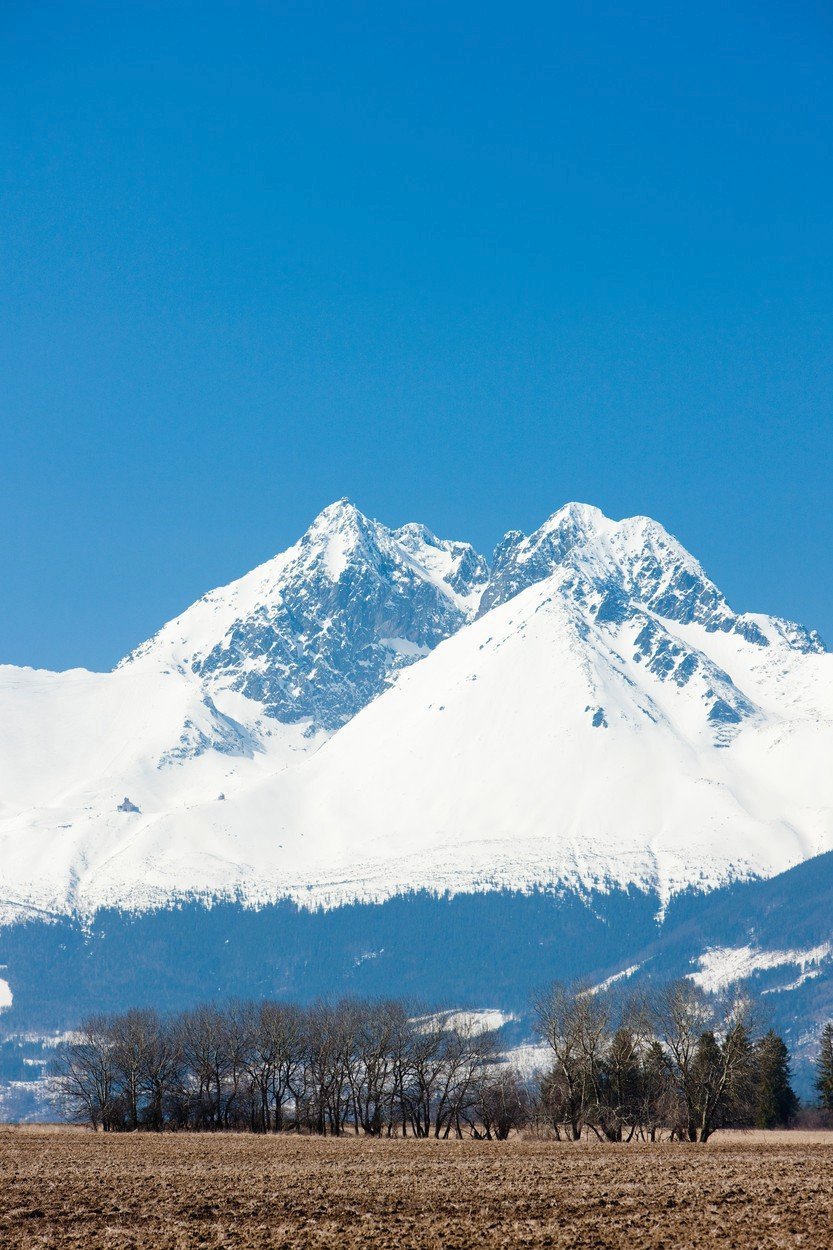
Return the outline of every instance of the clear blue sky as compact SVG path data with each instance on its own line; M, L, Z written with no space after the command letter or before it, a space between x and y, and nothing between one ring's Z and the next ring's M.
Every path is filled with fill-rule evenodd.
M833 642L833 462L833 16L827 2L750 0L739 3L348 3L48 4L8 0L0 12L0 346L2 438L0 453L0 661L105 668L192 600L293 542L323 505L342 494L391 525L416 518L489 551L506 528L530 529L568 498L593 502L613 516L647 512L668 525L698 556L738 609L776 611L820 628Z

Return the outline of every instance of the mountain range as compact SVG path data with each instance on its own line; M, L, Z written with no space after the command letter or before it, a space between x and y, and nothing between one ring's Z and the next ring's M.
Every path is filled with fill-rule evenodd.
M167 933L146 989L170 975L170 942L178 948L177 994L195 996L205 975L194 944L222 919L269 955L260 988L303 993L302 968L311 993L384 974L417 978L428 997L486 995L489 982L432 970L424 928L440 932L457 916L468 939L452 957L476 966L492 913L520 945L541 940L544 973L615 976L652 963L694 976L734 963L750 975L781 966L801 986L786 992L807 1033L795 993L824 975L830 951L821 908L799 951L783 939L779 954L816 952L809 961L767 963L761 941L766 924L753 906L744 933L699 939L694 914L719 916L718 899L748 897L833 849L833 658L816 632L776 617L734 612L698 563L659 523L641 516L614 522L589 505L568 503L531 534L507 533L489 562L467 543L441 539L417 522L389 530L343 499L325 509L295 546L231 584L204 596L105 674L0 667L0 952L19 1019L64 1025L86 997L79 987L105 917L109 933ZM71 931L79 965L61 973L62 992L43 988ZM551 951L582 925L593 930L584 961ZM130 993L130 940L125 936L116 979ZM511 998L511 978L493 966L494 995ZM331 949L311 974L312 950L326 931ZM378 926L396 914L398 927L381 947ZM397 932L412 936L392 964ZM658 942L673 955L641 957ZM92 986L105 982L97 954ZM318 973L334 959L330 986Z

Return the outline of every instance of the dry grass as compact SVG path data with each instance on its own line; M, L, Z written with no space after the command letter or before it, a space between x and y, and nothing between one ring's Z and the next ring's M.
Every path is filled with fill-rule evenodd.
M388 1247L403 1250L413 1247L530 1246L583 1247L824 1247L833 1245L833 1134L719 1135L705 1147L674 1145L611 1147L517 1141L506 1143L261 1139L250 1136L108 1136L46 1129L0 1130L0 1246L26 1250L31 1247L143 1247L165 1250L175 1247Z

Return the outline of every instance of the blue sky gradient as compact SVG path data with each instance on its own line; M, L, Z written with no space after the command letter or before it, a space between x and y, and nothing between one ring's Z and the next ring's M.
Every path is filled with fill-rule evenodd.
M736 608L796 617L833 639L830 520L833 467L833 12L822 3L566 4L47 4L10 2L0 13L0 223L2 422L0 457L0 662L106 668L200 594L235 577L295 540L322 506L343 494L390 525L416 519L489 552L506 528L530 529L569 498L595 503L613 517L644 512L662 521L697 555Z

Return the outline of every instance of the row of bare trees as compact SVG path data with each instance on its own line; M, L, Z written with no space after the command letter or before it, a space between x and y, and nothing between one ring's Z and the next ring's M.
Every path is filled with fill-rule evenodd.
M771 1127L788 1122L795 1111L786 1046L774 1033L754 1037L750 1002L739 994L715 1001L686 981L672 984L649 999L554 985L535 1002L535 1013L548 1058L536 1075L523 1077L499 1051L497 1035L461 1013L430 1014L407 1009L402 1002L348 1000L305 1007L271 1001L200 1007L168 1018L146 1009L89 1021L60 1049L55 1084L66 1116L110 1131L143 1129L289 1131L329 1134L505 1137L526 1125L571 1141L590 1133L612 1142L668 1136L703 1142L718 1128L729 1124Z
M88 1021L61 1049L55 1070L58 1096L66 1116L109 1131L142 1129L247 1130L264 1133L293 1130L320 1134L411 1135L418 1137L472 1134L502 1138L525 1119L527 1094L521 1079L498 1055L494 1033L479 1028L477 1020L457 1014L413 1014L398 1002L345 1001L302 1008L284 1002L235 1003L222 1008L208 1005L168 1018L146 1009Z

